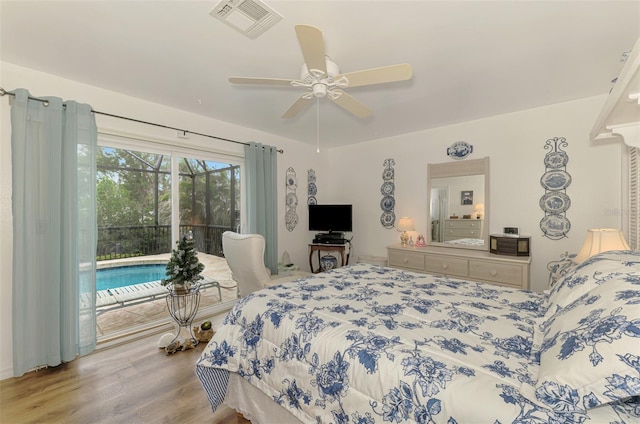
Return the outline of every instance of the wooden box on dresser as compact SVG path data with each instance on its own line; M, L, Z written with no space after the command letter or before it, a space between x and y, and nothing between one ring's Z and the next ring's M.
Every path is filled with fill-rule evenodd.
M402 246L398 244L387 247L388 261L388 266L408 270L448 276L470 280L487 282L493 284L522 289L529 289L530 257L516 257L495 255L485 251L466 249L458 249L432 246L422 247Z

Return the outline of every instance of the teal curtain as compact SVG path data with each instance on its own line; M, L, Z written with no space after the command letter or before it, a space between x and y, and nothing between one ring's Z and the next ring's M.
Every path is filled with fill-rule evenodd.
M245 148L245 167L247 194L247 227L245 233L255 233L263 235L266 241L265 256L265 266L269 268L273 275L277 274L278 250L277 203L277 148L272 146L264 146L259 143L249 143Z
M17 89L11 106L12 150L13 270L13 313L13 376L20 376L34 368L57 365L93 351L96 343L95 286L95 260L97 229L96 218L96 162L97 130L94 116L89 105L48 97L45 102L29 99L29 93L23 89Z

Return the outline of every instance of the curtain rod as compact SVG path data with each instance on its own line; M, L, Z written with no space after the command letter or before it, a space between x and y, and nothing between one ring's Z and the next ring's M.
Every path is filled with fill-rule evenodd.
M106 116L154 126L179 131L186 135L187 133L201 136L215 139L228 142L245 145L249 145L250 143L229 139L183 129L150 122L108 113L95 110L92 108L92 113ZM4 88L0 87L0 96L10 95L15 97L15 92L7 91ZM30 96L29 99L48 104L48 100ZM275 149L279 153L284 153L283 149Z

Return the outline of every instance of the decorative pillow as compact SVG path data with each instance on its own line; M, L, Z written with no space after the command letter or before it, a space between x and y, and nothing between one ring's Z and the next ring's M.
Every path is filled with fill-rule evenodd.
M527 396L553 409L569 410L574 408L589 409L604 404L640 395L640 279L636 275L629 279L626 273L617 273L607 270L605 274L611 276L569 305L559 309L551 319L542 326L545 332L540 351L540 366L534 393ZM599 264L609 266L608 262L599 260Z
M591 290L601 285L610 279L625 274L630 278L640 281L640 251L610 251L593 256L577 266L573 270L568 272L554 284L549 294L548 311L554 314L557 309L565 307Z

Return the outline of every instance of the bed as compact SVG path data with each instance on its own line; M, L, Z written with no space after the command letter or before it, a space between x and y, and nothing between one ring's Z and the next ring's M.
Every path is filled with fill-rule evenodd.
M485 241L484 239L472 238L460 238L462 239L449 240L444 242L445 244L459 246L463 246L467 247L472 246L474 247L479 246L484 246Z
M357 423L398 422L443 423L640 423L640 252L622 251L597 255L567 273L546 293L537 293L365 264L344 267L253 293L236 304L197 361L196 371L214 410L224 402L254 422Z

